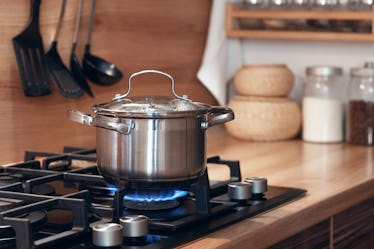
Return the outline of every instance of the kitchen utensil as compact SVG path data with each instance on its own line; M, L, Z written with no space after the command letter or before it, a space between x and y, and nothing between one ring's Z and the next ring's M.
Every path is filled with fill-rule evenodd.
M58 52L57 45L57 41L60 30L62 23L66 5L66 0L62 0L62 5L60 14L55 34L52 42L51 43L50 47L45 56L46 58L46 63L49 69L49 73L52 79L55 84L57 89L64 97L71 98L77 98L83 95L83 91L69 71L62 60Z
M263 141L274 141L288 139L295 137L299 132L301 128L301 113L299 105L293 100L286 98L258 97L239 96L234 96L227 105L236 113L236 119L232 122L225 124L225 127L231 136L242 140Z
M94 97L93 93L87 81L86 80L84 75L78 58L75 53L79 30L80 25L80 21L82 13L82 6L83 2L84 1L80 0L77 12L77 17L75 30L70 58L70 67L72 74L74 77L76 81L80 86L89 96Z
M92 3L90 16L90 20L87 39L83 60L83 71L85 75L88 79L94 83L101 85L111 85L119 81L123 77L122 73L114 64L107 61L94 55L90 54L90 46L92 31L94 20L94 15L96 0L92 0Z
M94 114L91 115L72 110L68 111L68 119L83 124L96 127L97 157L97 164L101 173L109 183L122 187L127 181L154 182L173 182L194 179L200 176L206 167L205 140L205 131L210 127L232 120L235 116L230 108L209 105L201 103L193 102L186 97L177 95L174 89L174 80L172 76L166 73L155 70L144 70L131 75L128 82L128 92L123 95L117 95L111 102L93 105ZM128 98L131 88L131 80L138 75L153 73L164 75L170 79L172 91L175 98L161 97L148 97Z
M20 76L25 96L41 96L49 94L51 91L46 62L45 63L43 43L39 28L39 13L41 0L31 0L30 11L30 16L28 24L24 30L19 35L15 36L12 40L17 61Z

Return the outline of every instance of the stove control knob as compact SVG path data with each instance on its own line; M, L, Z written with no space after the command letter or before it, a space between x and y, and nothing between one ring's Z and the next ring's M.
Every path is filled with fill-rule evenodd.
M233 182L228 184L228 195L230 199L238 201L243 200L247 200L251 198L252 191L251 188L252 187L251 184L244 182Z
M147 235L148 233L148 217L143 215L128 215L120 218L120 223L123 227L123 237L133 237L131 238L143 237Z
M122 244L123 242L122 232L123 228L122 225L115 223L104 223L102 224L98 224L93 226L92 229L93 243L95 246L102 247L109 247L118 246Z
M249 183L252 185L252 193L255 194L263 194L268 191L268 188L267 179L263 177L249 177L245 178L244 182Z

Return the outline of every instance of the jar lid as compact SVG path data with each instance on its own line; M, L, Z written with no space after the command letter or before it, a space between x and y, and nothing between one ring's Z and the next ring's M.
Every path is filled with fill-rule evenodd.
M351 68L351 71L350 69L351 76L364 77L373 77L374 75L374 68L363 68L357 67L359 68Z
M343 70L341 67L329 66L313 66L311 67L307 67L306 69L306 73L307 75L322 76L326 76L341 75L343 74Z

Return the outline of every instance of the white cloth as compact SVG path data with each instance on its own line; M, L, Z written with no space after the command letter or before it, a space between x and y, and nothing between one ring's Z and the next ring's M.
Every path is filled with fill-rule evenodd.
M202 83L213 95L221 106L226 104L227 88L228 90L227 84L230 78L232 78L235 73L243 64L241 40L237 39L231 39L226 36L225 27L226 0L213 0L210 16L210 21L207 40L202 63L197 73L197 77Z

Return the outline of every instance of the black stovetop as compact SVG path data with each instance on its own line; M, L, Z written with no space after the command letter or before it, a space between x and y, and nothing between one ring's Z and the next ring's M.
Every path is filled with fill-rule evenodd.
M62 153L50 153L34 151L26 151L24 162L0 168L0 249L15 248L29 249L34 248L100 248L93 245L91 227L95 224L103 222L118 222L119 217L131 214L139 214L146 215L149 219L149 234L141 239L124 239L123 245L115 248L171 248L195 239L244 219L249 218L304 195L306 191L301 189L271 186L263 196L243 202L236 202L227 197L227 183L241 181L239 162L223 160L218 157L210 157L207 162L228 167L230 171L230 180L223 182L209 181L207 170L198 180L184 186L182 190L188 191L189 195L178 199L178 205L169 208L158 210L135 210L124 205L123 197L129 193L130 185L123 188L114 190L108 186L98 171L95 162L95 150L70 147L66 147Z

